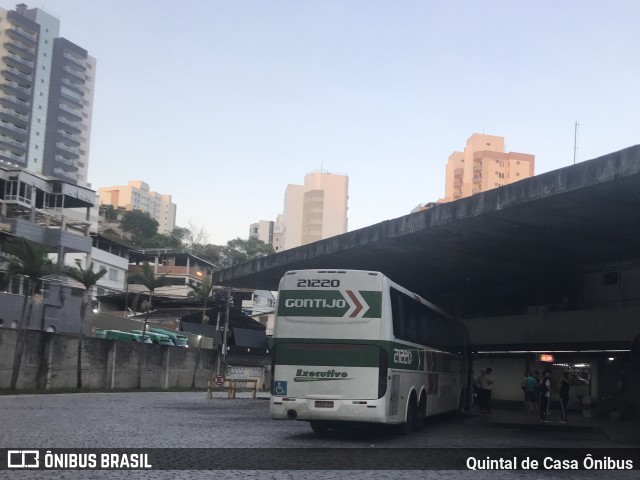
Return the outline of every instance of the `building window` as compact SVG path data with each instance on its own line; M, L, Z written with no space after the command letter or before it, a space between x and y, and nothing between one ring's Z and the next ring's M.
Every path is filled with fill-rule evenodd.
M108 273L108 279L111 281L118 281L118 270L114 268L109 268Z

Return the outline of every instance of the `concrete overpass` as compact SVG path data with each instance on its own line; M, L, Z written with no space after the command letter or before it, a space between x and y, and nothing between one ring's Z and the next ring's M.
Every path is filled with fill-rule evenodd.
M499 311L559 301L561 295L566 303L581 302L579 289L573 284L586 269L605 264L637 261L640 257L640 149L639 145L466 198L341 235L245 263L215 274L214 283L230 286L275 290L281 277L289 269L359 269L380 271L404 286L464 317L495 314Z
M633 147L436 207L246 263L217 273L213 280L221 285L274 290L285 271L297 269L359 269L380 271L407 288L436 303L465 321L477 353L473 364L476 371L491 365L499 380L493 396L498 399L521 401L520 380L526 370L552 368L556 379L563 370L588 380L588 389L582 394L593 397L595 404L613 397L640 410L640 365L634 364L629 353L633 338L640 336L640 146ZM544 363L536 354L541 351L554 354L555 363Z

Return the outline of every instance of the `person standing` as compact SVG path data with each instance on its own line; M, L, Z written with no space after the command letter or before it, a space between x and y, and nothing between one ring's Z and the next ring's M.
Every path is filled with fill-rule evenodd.
M563 372L561 377L559 393L561 409L561 423L566 423L567 419L566 415L569 396L570 382L567 373Z
M492 413L490 404L491 398L492 389L493 381L490 377L492 373L492 368L487 368L481 373L480 380L480 411L484 413Z
M534 409L535 399L535 393L537 385L537 381L530 370L521 382L521 386L524 392L524 407L525 411L531 411Z
M548 369L545 370L539 386L540 392L540 420L543 422L551 422L548 418L549 414L549 410L551 394L551 373Z
M542 379L538 370L533 370L533 376L536 380L536 385L533 389L533 410L540 410L540 383Z

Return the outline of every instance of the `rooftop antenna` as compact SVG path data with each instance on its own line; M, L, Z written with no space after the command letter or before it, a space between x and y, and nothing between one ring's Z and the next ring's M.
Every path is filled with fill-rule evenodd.
M575 124L574 135L574 166L576 163L578 151L578 138L579 124L577 120L576 120Z

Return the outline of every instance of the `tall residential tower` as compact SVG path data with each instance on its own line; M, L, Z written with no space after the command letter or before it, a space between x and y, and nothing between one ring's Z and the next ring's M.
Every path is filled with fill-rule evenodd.
M347 231L348 223L347 213L348 207L348 176L322 172L316 172L305 175L304 185L288 185L285 194L284 210L282 217L282 250L285 250L348 232Z
M13 12L0 9L0 160L33 172L87 187L90 136L96 61L82 48L66 39L59 37L60 21L38 8L31 9L20 3Z

